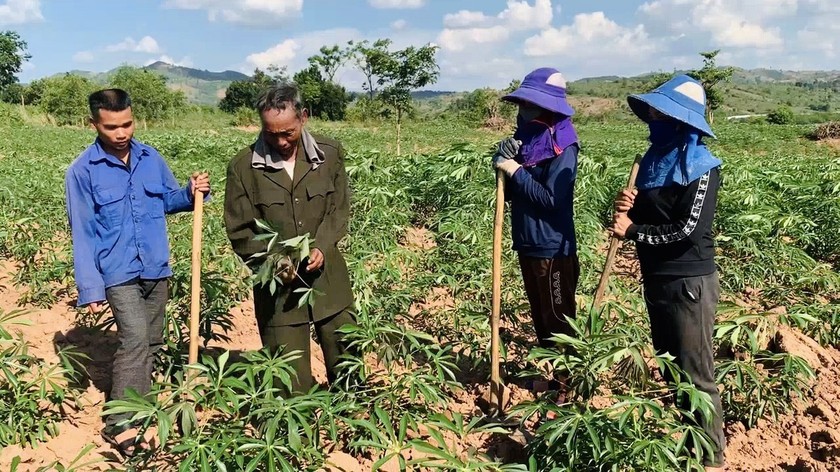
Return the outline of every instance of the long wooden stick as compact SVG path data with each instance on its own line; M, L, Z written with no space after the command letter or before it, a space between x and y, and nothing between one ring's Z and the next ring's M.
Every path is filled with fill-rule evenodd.
M198 359L199 335L199 324L200 302L201 286L200 282L201 270L201 260L203 212L203 193L196 189L194 193L194 201L192 243L191 300L189 338L189 363L192 364L196 363Z
M500 372L500 337L499 333L501 305L501 279L502 245L504 210L504 197L505 177L503 171L497 169L496 192L496 202L494 226L493 243L492 290L491 337L491 384L490 392L491 406L500 416L503 410L503 387Z
M614 259L620 242L619 239L613 236L611 239L604 268L601 274L600 278L593 301L593 309L600 306L607 289L609 279ZM639 168L639 164L642 156L638 153L632 165L626 188L629 190L634 188Z

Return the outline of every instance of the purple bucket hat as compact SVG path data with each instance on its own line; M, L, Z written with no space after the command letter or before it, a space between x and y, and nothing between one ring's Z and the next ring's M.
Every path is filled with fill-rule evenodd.
M551 68L539 68L526 75L521 84L515 91L503 97L502 100L513 102L527 102L561 115L572 116L575 112L566 99L566 80L558 70Z

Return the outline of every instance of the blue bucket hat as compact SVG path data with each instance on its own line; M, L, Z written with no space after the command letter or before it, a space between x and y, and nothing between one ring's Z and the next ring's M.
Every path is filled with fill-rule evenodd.
M516 90L501 99L516 103L524 101L561 115L572 116L575 112L566 99L566 80L558 70L551 68L539 68L526 75L521 84Z
M701 83L685 74L676 76L649 93L632 95L628 97L628 103L633 112L642 120L646 122L650 122L649 107L652 107L661 113L690 126L696 129L703 134L715 138L710 126L705 119L706 99L705 91Z

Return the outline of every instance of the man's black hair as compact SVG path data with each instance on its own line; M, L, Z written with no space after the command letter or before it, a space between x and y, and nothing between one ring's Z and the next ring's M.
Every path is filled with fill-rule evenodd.
M293 82L284 81L273 85L263 92L258 98L255 105L256 110L260 113L270 110L284 111L291 106L295 111L298 118L302 117L302 112L304 108L299 87Z
M98 119L100 110L116 112L125 110L131 106L131 100L129 94L121 89L114 88L110 89L100 90L91 94L88 100L91 115L94 119Z

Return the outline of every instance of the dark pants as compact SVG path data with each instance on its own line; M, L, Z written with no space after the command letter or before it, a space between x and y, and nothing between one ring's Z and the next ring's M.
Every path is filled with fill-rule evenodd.
M148 394L151 388L154 355L162 347L166 305L169 296L167 279L155 280L136 279L129 282L106 289L106 296L117 325L119 345L114 357L110 400L119 400L126 398L125 389L130 388L142 395ZM114 414L106 417L106 427L110 429L117 428L119 422L131 418L132 414Z
M725 439L722 422L722 407L719 392L715 381L713 343L713 331L716 309L720 294L718 273L708 275L682 278L649 278L644 281L644 292L650 319L653 343L657 353L669 353L674 356L678 366L684 370L697 389L710 395L715 413L711 422L705 422L698 416L697 422L711 438L716 450L714 457L706 459L706 466L720 466L724 460ZM687 404L680 407L688 408Z
M576 318L575 292L578 282L580 269L577 255L570 256L547 259L520 256L519 261L524 283L525 290L528 297L534 326L539 343L543 347L551 347L550 337L555 333L574 335L573 331L564 317Z
M346 352L341 342L341 334L336 331L346 324L355 324L355 316L346 309L337 314L322 320L294 325L280 326L259 326L260 334L263 346L272 349L285 346L283 352L302 351L300 357L290 363L297 374L297 379L292 378L292 390L293 394L307 393L314 385L314 379L311 372L310 325L314 325L316 335L323 352L328 379L330 383L334 382L337 376L337 366L341 355ZM278 385L278 388L286 389Z

